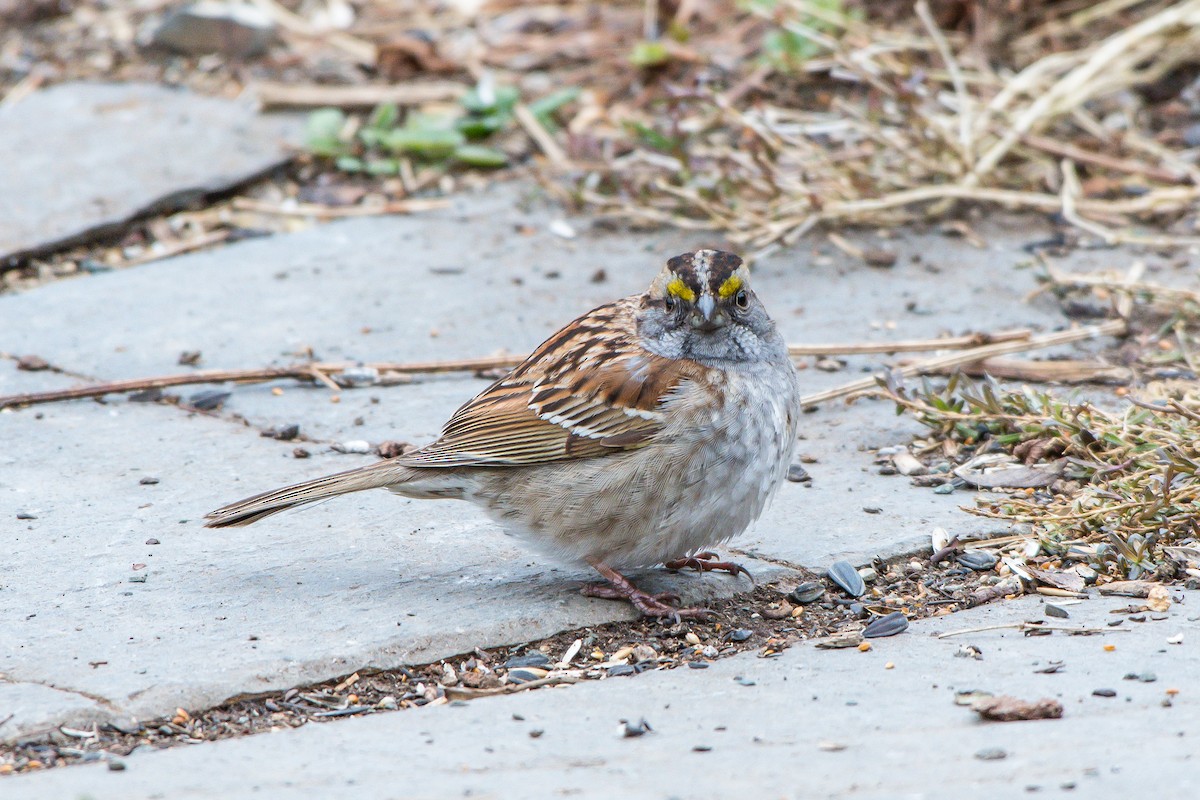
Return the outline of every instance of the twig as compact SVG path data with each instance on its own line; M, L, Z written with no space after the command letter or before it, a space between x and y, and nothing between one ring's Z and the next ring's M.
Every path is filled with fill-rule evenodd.
M311 216L327 218L359 217L414 213L445 208L451 204L448 199L408 199L391 201L381 205L362 205L332 206L310 203L299 203L285 205L248 198L233 198L232 204L233 210L281 216Z
M935 638L942 639L957 636L995 630L1004 630L1008 629L1024 631L1060 631L1079 634L1089 634L1115 632L1129 632L1130 629L1109 627L1092 628L1088 627L1075 627L1029 622L1000 624L963 629L940 634Z
M158 250L151 250L121 263L120 267L127 267L145 264L211 246L225 241L233 235L233 231L228 229L221 229L208 232L196 237L170 245Z
M418 374L455 372L472 372L511 368L525 360L523 355L502 355L482 358L420 362L378 362L364 365L348 362L319 362L267 368L199 370L183 374L109 382L63 390L0 396L0 409L5 408L142 391L149 389L210 383L253 383L289 378L308 381L325 379L349 369L363 367L375 370L379 373ZM982 342L1026 341L1031 334L1024 328L993 333L925 340L909 340L891 343L799 345L788 348L793 355L825 355L855 353L883 353L975 347Z
M789 345L788 350L791 356L808 356L870 354L887 354L903 352L924 352L942 350L974 348L989 344L1009 341L1028 340L1032 335L1032 330L1025 328L986 333L980 333L961 336L873 343L845 343L798 345Z
M915 11L933 40L942 59L945 63L958 101L959 143L964 166L969 167L974 161L972 101L965 84L961 70L945 38L932 15L927 0L919 0L915 5Z
M316 380L315 370L326 375L338 373L361 365L350 363L309 363L279 367L232 370L198 370L192 373L100 383L95 385L62 390L4 396L0 396L0 409L68 400L99 397L104 395L134 392L158 388L209 383L254 383L289 378L309 381ZM489 358L402 364L380 363L365 365L376 369L381 373L393 372L411 374L485 370L510 367L520 362L520 357L503 356Z
M287 84L271 82L254 83L251 89L264 109L294 108L305 109L332 107L351 109L369 109L385 103L393 103L400 106L417 106L435 102L455 101L468 91L467 85L450 81L431 81L388 85L333 86L310 84Z
M1127 384L1133 379L1133 373L1129 368L1111 365L1100 361L1068 360L1042 361L998 358L992 358L939 371L943 373L958 371L974 376L985 375L1003 379L1036 382L1065 383L1084 383L1093 382Z
M517 103L513 109L514 115L517 120L555 167L564 167L569 166L570 160L565 152L527 106L522 103Z
M1125 320L1113 320L1101 324L1009 342L1003 342L962 351L956 354L929 359L895 370L901 377L913 377L917 375L933 373L956 366L978 362L990 357L1028 351L1061 345L1102 336L1115 336L1124 334L1127 329ZM803 397L802 402L806 407L838 398L870 391L876 386L876 377L872 376L835 388Z
M1189 178L1181 172L1087 150L1077 146L1039 135L1027 134L1021 137L1021 143L1050 154L1071 159L1079 162L1092 164L1115 171L1144 176L1148 178L1166 183L1183 183Z
M1098 237L1107 244L1112 245L1116 243L1114 234L1102 226L1080 216L1076 209L1076 200L1081 193L1081 186L1073 161L1064 158L1061 162L1062 182L1060 196L1062 208L1061 213L1068 222Z
M317 29L303 17L289 10L273 0L253 0L253 2L275 19L282 28L303 37L327 41L331 45L347 53L367 66L375 66L377 59L377 48L371 43L340 31L325 31Z

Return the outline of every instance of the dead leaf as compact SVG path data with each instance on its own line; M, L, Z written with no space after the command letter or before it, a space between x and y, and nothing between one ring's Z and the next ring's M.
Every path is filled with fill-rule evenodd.
M971 708L985 720L998 721L1013 721L1062 718L1063 706L1059 701L1048 698L1044 698L1033 702L1025 701L1015 697L1003 696L980 698L971 704Z
M1101 586L1099 590L1102 595L1111 595L1144 598L1148 597L1151 588L1158 585L1148 581L1114 581Z
M1084 591L1086 584L1084 579L1076 573L1071 572L1043 570L1025 564L1025 570L1040 583L1063 590L1079 593Z
M1151 611L1160 612L1165 612L1169 610L1172 603L1170 591L1164 586L1160 585L1154 585L1149 590L1147 594L1147 605Z
M1017 464L1011 457L1004 454L987 454L972 459L954 470L955 475L975 488L1036 488L1049 486L1061 476L1065 464L1063 460L1042 464L1026 466Z

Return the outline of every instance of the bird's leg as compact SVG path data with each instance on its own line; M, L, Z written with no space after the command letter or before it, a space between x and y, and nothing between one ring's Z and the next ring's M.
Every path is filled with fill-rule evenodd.
M629 601L644 615L649 617L696 618L704 618L713 612L704 608L678 608L671 604L679 602L679 596L669 592L650 594L638 589L630 580L600 560L589 560L590 564L606 579L608 583L585 584L580 591L587 596L609 599L621 599Z
M710 551L703 551L687 557L664 562L664 567L675 571L687 568L691 568L701 572L712 571L726 571L733 575L744 574L753 582L753 576L744 566L735 562L718 560L718 554Z

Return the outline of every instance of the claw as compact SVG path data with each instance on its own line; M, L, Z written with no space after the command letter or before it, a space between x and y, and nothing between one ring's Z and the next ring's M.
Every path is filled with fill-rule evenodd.
M679 595L671 592L652 594L640 590L624 576L602 562L593 560L592 564L609 583L586 583L580 590L586 596L610 599L627 600L645 616L656 618L668 617L677 623L683 618L691 618L702 619L713 613L707 608L680 608L676 606L680 601Z
M704 551L682 558L664 562L664 566L668 569L676 571L687 568L695 569L700 572L715 571L725 571L735 576L739 574L745 574L753 584L754 579L750 572L742 565L735 562L718 560L718 555L710 551Z

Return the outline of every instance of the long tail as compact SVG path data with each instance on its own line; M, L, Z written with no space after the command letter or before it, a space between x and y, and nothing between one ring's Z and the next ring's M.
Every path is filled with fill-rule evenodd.
M389 462L380 463L318 478L253 496L210 512L206 516L206 527L215 528L248 525L272 514L333 496L403 483L415 477L416 470Z

